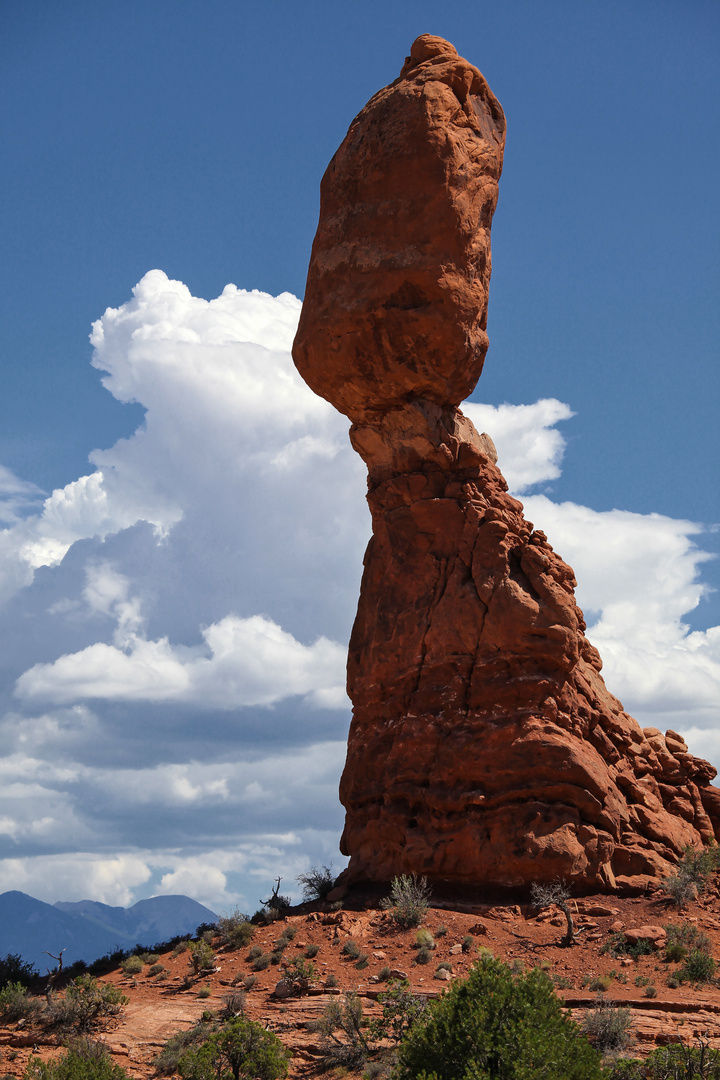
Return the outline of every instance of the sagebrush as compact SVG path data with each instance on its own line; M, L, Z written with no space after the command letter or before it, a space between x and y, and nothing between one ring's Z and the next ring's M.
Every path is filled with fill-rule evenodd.
M711 844L705 847L697 847L687 846L673 873L662 879L662 886L668 897L678 908L683 908L691 901L696 899L706 891L710 875L720 867L720 849L717 844Z
M228 915L218 918L216 925L216 930L222 944L234 949L242 948L248 945L252 939L255 929L247 915L236 909Z
M381 900L381 908L387 911L395 923L405 929L421 925L427 915L431 893L425 876L419 879L414 874L410 876L404 875L394 878L391 883L390 896Z
M599 995L594 1009L587 1013L581 1027L582 1032L593 1046L603 1054L618 1053L627 1047L632 1040L631 1031L632 1021L630 1008L617 1006L607 1001L603 996Z
M128 1080L128 1073L113 1061L106 1047L101 1043L86 1039L77 1039L70 1043L64 1055L55 1059L44 1061L36 1057L31 1057L25 1074L25 1080Z

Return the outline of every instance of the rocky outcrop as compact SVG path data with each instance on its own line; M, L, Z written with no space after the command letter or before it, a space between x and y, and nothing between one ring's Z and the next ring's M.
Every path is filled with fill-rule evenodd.
M354 709L340 797L347 810L342 850L351 856L346 881L383 880L413 871L439 883L515 889L563 877L577 892L635 890L668 871L685 846L711 840L720 823L720 792L708 785L717 770L691 755L678 734L640 727L604 685L599 654L586 638L584 618L574 599L574 573L524 517L522 505L509 495L489 436L479 434L458 407L480 376L487 346L486 318L490 263L490 229L502 164L505 117L481 74L441 39L425 35L416 41L398 79L374 97L354 122L323 178L320 219L293 356L306 382L352 419L351 442L367 463L373 528L349 652L347 685Z

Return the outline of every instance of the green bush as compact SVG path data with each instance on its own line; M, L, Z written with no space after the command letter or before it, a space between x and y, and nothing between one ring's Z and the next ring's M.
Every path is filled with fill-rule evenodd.
M432 950L427 946L424 945L418 948L415 958L415 963L422 965L429 963L432 958Z
M237 1016L198 1047L189 1049L179 1058L178 1069L183 1080L278 1080L287 1076L289 1055L276 1035L264 1029L260 1024Z
M593 1046L602 1053L617 1053L626 1048L631 1039L630 1030L632 1023L630 1008L616 1006L606 1001L600 995L594 1009L586 1015L581 1028L582 1032Z
M417 931L415 937L415 943L418 948L425 947L432 949L436 946L435 945L432 933L428 929L424 928Z
M390 897L382 900L380 905L382 909L388 911L389 915L396 924L405 929L421 925L427 914L429 905L430 891L425 877L418 879L415 874L411 876L403 875L392 880Z
M45 1013L48 1026L65 1030L71 1029L84 1034L99 1026L105 1021L120 1014L130 1000L111 984L98 983L93 976L86 974L76 978L66 989L64 998L54 998Z
M253 917L253 921L257 920L266 924L270 924L282 919L290 905L290 898L285 896L279 898L283 903L282 907L269 906L261 908Z
M242 948L249 944L254 934L255 930L254 926L248 921L243 921L228 930L228 939L227 943L231 948L236 949Z
M41 1010L41 1004L36 998L28 997L27 988L20 982L6 984L0 992L0 1019L4 1022L14 1022L21 1019L29 1019L36 1015Z
M645 938L641 938L634 944L629 943L622 932L618 932L611 935L610 939L601 947L600 953L609 953L610 956L615 959L622 955L628 955L637 961L641 956L653 953L655 948L653 942L649 939Z
M343 944L342 953L352 959L357 959L360 955L361 951L359 946L352 940L348 940Z
M167 1041L160 1052L152 1061L155 1073L159 1075L171 1075L177 1073L179 1060L185 1052L193 1046L197 1046L206 1041L216 1028L205 1020L201 1020L191 1028L178 1032Z
M389 1041L396 1044L402 1040L415 1022L422 1016L426 1007L426 1000L413 993L407 980L394 981L386 992L379 995L378 999L382 1007L381 1017L370 1025L370 1031L375 1039Z
M441 997L432 1002L411 1027L400 1047L395 1080L431 1080L483 1080L490 1077L499 1080L528 1080L537 1076L547 1080L601 1080L600 1056L580 1034L577 1026L563 1011L547 975L537 969L514 977L507 965L486 954L473 967L467 980L456 980Z
M148 977L154 977L158 975L165 970L164 965L157 963L152 965L149 969L147 973Z
M668 961L676 961L683 960L691 950L698 950L710 954L711 942L707 934L700 930L696 924L689 922L679 924L668 924L664 926L667 937L667 943L665 951L665 956Z
M609 954L614 960L626 952L627 943L624 934L621 932L612 933L608 940L600 947L600 954Z
M680 909L705 892L710 875L720 866L720 850L715 843L705 847L694 848L690 846L686 847L674 873L663 879L662 886L667 895Z
M304 956L308 959L313 959L318 954L319 950L319 945L315 944L311 944L305 949Z
M246 1005L246 993L242 990L234 989L222 996L223 1008L223 1017L228 1018L244 1014Z
M708 953L698 949L693 949L688 954L683 965L676 972L676 976L681 982L704 983L711 981L715 973L715 961Z
M380 1017L369 1022L364 1013L360 996L352 992L345 993L342 1001L335 999L327 1005L319 1020L307 1026L320 1033L323 1056L321 1068L356 1068L366 1065L371 1075L385 1074L385 1065L391 1063L394 1047L423 1012L425 1001L411 993L407 981L394 983L389 990L378 997L383 1010ZM370 1058L376 1059L367 1065Z
M474 939L472 935L468 934L463 937L461 945L462 945L462 951L465 955L471 952L474 946Z
M19 983L28 988L38 977L38 971L31 963L23 961L20 955L8 953L4 958L0 958L0 988L10 982Z
M325 898L334 887L335 878L331 867L325 866L313 867L305 873L298 876L296 880L303 887L303 900L307 902Z
M133 976L141 973L144 967L144 961L137 955L131 955L122 961L120 966L123 973L129 976Z
M286 966L284 974L286 978L292 981L311 981L315 979L316 975L315 965L301 957L296 957Z
M679 1043L657 1048L650 1052L644 1060L634 1059L621 1059L609 1062L606 1068L606 1080L720 1080L720 1051L710 1048L705 1040L699 1039L697 1045L692 1047Z
M87 971L91 974L96 976L102 975L115 970L126 956L126 952L121 947L100 957L87 966Z
M127 1080L128 1074L123 1068L115 1063L102 1043L92 1041L88 1039L77 1039L70 1044L65 1054L57 1059L46 1061L34 1057L30 1057L24 1080Z
M249 944L254 934L254 928L250 922L249 917L236 908L229 915L219 917L215 925L216 934L220 939L221 943L232 948L241 948Z
M363 1011L361 999L357 993L347 992L342 1002L336 999L331 1000L318 1020L311 1023L310 1028L320 1034L323 1055L322 1067L326 1069L338 1067L358 1067L365 1063L371 1053L367 1021Z
M703 887L681 872L677 872L662 878L661 887L669 899L678 909L685 909L692 901L697 900Z
M254 971L260 971L265 970L270 966L271 960L271 956L268 954L262 954L262 953L254 959L252 966Z
M202 939L198 941L191 941L188 946L190 954L189 963L192 970L193 974L197 975L212 968L214 964L214 952L210 945Z

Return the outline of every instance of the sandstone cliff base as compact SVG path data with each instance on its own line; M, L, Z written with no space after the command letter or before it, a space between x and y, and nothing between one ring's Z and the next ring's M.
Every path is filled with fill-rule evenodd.
M574 598L575 577L507 491L490 438L477 433L458 407L479 378L485 358L491 222L497 199L505 135L504 115L481 74L441 39L425 35L416 41L398 79L372 99L353 124L323 178L320 220L311 258L304 307L293 352L297 367L310 386L352 419L351 442L367 463L373 524L349 654L347 683L354 710L340 795L347 813L341 848L350 858L345 883L378 882L409 872L425 875L437 886L526 891L531 883L564 879L575 893L638 891L668 872L685 846L711 841L720 827L720 791L708 786L717 770L691 755L680 735L641 728L604 686L599 654L584 636L585 622Z

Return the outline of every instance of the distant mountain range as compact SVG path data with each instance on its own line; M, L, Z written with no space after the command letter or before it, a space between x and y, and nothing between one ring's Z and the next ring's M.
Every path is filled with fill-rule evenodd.
M58 955L64 948L63 961L67 966L77 960L92 961L119 948L128 950L139 944L150 946L179 935L190 935L201 923L214 923L218 917L211 910L186 896L178 895L159 896L139 901L129 908L115 907L89 900L47 904L17 890L0 894L0 958L10 954L19 954L25 962L30 962L42 973L57 966L47 953Z

